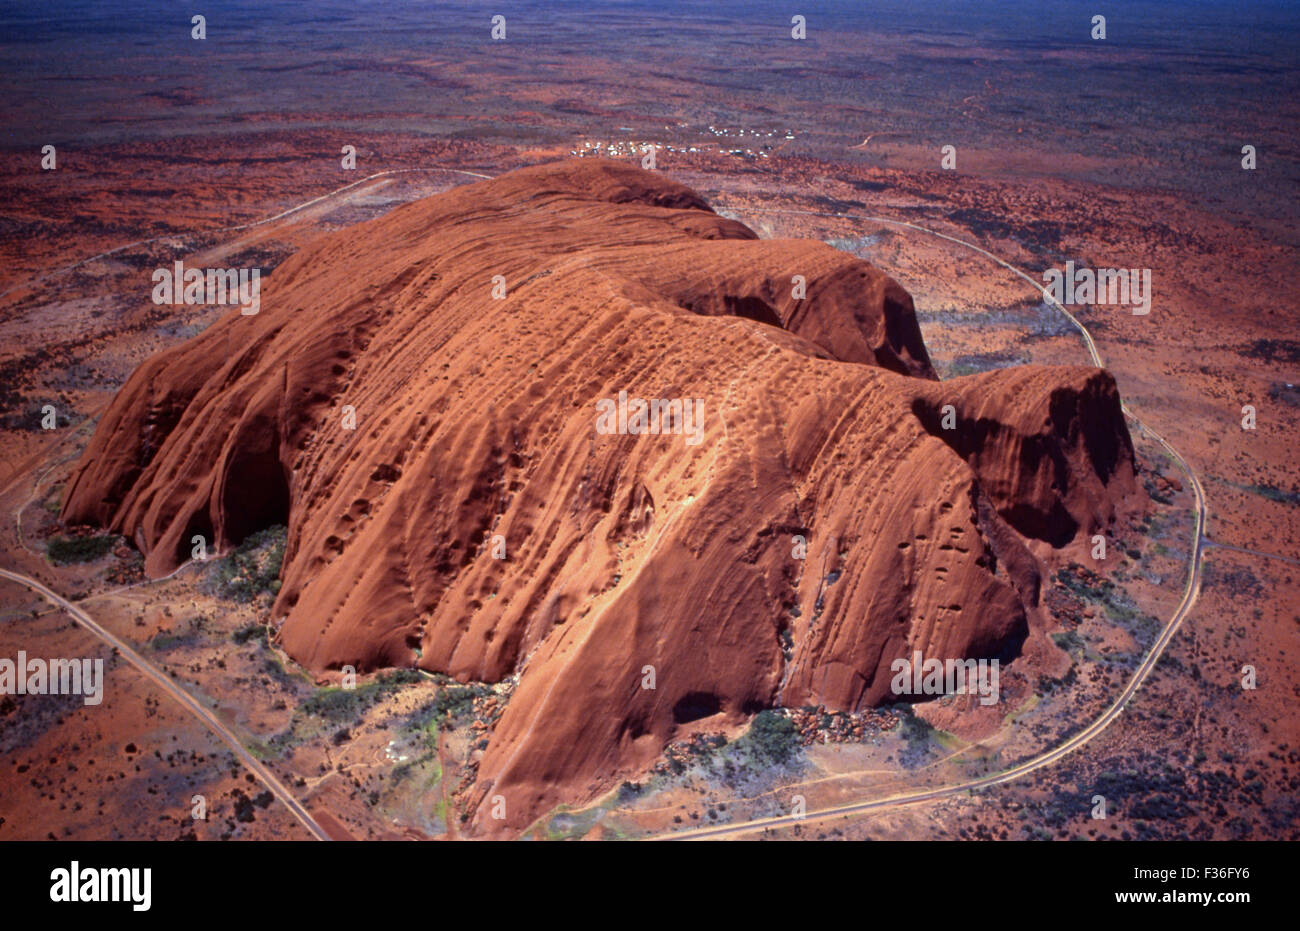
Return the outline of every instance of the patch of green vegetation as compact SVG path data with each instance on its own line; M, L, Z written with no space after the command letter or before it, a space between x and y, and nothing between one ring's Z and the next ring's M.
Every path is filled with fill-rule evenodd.
M1027 357L1013 352L993 352L969 354L956 357L951 362L945 375L945 379L983 373L1017 365L1024 364L1029 361Z
M338 687L321 687L299 705L299 711L304 714L318 716L336 725L356 719L362 712L390 693L421 678L417 670L401 669L382 673L373 680L349 689Z
M92 562L108 554L116 544L118 537L112 534L104 534L84 537L58 537L51 539L47 545L47 556L55 565L61 565Z
M153 650L163 652L175 647L189 642L190 638L188 634L183 634L172 632L160 632L148 641L149 648Z
M596 806L583 810L574 810L565 805L559 805L540 820L542 835L546 840L553 841L581 839L593 829L602 813L602 808Z
M269 648L268 640L263 639L257 642L263 648L263 671L274 680L289 686L304 684L313 685L314 681L310 675L300 667L294 666L287 669L279 654Z
M1245 484L1214 476L1214 480L1235 490L1250 494L1278 503L1294 506L1300 506L1300 492L1294 490L1290 491L1263 484Z
M1105 601L1114 588L1114 584L1108 580L1099 579L1097 584L1091 585L1066 569L1058 570L1056 578L1071 591L1078 596L1094 603ZM1068 569L1074 569L1071 565Z
M1086 581L1075 574L1076 565L1057 571L1056 578L1077 596L1102 607L1110 619L1136 635L1153 636L1160 628L1159 620L1139 611L1132 597L1124 590L1115 585L1112 580L1096 578L1093 582Z
M1163 538L1168 531L1169 518L1167 512L1160 511L1150 515L1139 524L1136 529L1139 534L1148 539L1156 539Z
M476 683L461 685L449 679L450 684L444 685L433 699L411 714L405 724L412 731L426 731L430 747L435 748L439 726L445 724L454 729L457 722L471 713L474 699L492 694L492 690L487 686Z
M335 687L326 687L319 689L299 705L299 710L306 714L322 717L331 722L341 722L355 718L361 710L367 693L367 685L352 689L346 689Z
M912 748L928 743L935 732L932 726L922 718L916 716L910 705L898 706L900 725L900 734Z
M210 629L210 619L201 615L192 615L184 620L178 621L172 629L161 630L147 641L146 646L154 651L165 652L179 646L194 646L204 639Z
M1051 639L1063 650L1072 654L1076 652L1082 653L1085 649L1085 645L1082 639L1076 631L1059 632L1051 634Z
M1264 485L1240 486L1246 491L1269 500L1294 506L1300 505L1300 493L1291 492Z
M251 640L255 639L261 642L265 642L267 630L266 626L260 623L252 623L233 632L232 638L236 644L244 644Z
M1037 707L1041 701L1041 695L1037 694L1031 694L1021 705L1004 716L1004 722L1008 724L1014 723Z
M215 568L216 592L219 596L238 602L249 602L260 596L274 596L280 589L279 579L287 537L287 527L275 525L251 535L229 554L217 561Z
M1171 670L1179 673L1183 673L1188 671L1186 666L1174 655L1170 652L1166 651L1161 656L1158 661L1158 667L1165 670ZM1162 717L1166 713L1164 708L1160 708L1155 713L1158 717Z
M426 783L426 788L431 785L435 785L442 778L441 766L436 764L435 753L427 752L417 757L403 762L394 767L391 773L390 780L396 785L413 775L416 769L431 761L435 761L435 772Z
M411 668L397 668L382 673L376 678L376 683L389 690L399 686L412 684L423 681L423 676L419 670Z
M899 719L898 735L906 743L898 754L898 762L907 769L913 769L921 765L930 757L935 746L956 746L957 742L951 735L937 730L925 719L915 714L912 704L901 703L890 706Z
M736 744L749 748L755 756L776 763L787 763L799 750L799 737L793 720L773 709L765 709L753 718L749 731Z
M1107 602L1105 606L1108 614L1113 621L1130 624L1139 619L1141 615L1133 604L1122 600L1117 601L1113 600Z
M477 683L465 686L459 685L442 689L432 704L433 721L451 720L455 721L470 713L472 709L473 700L491 694L491 689Z
M964 744L962 740L950 732L932 727L932 737L936 741L944 748L950 750L956 750L961 748ZM969 762L978 762L976 759Z
M445 825L448 824L448 814L449 804L446 798L440 796L434 803L433 813L436 819ZM441 778L441 773L439 773L439 781Z
M441 781L443 773L441 763L438 759L438 750L439 730L437 721L431 721L426 730L427 752L421 756L434 761L434 768L425 784L425 789L430 789Z
M51 492L42 503L43 508L49 513L57 517L61 510L63 495L63 485L58 485Z

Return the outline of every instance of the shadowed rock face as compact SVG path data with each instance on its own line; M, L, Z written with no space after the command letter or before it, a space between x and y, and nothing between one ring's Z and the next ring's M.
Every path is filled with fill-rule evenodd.
M154 577L187 559L192 533L225 548L274 521L290 526L281 590L273 610L284 649L309 668L412 666L490 682L517 672L522 677L482 759L473 795L476 831L518 831L558 802L584 803L652 764L668 741L778 705L859 709L891 699L889 662L917 650L936 658L1015 656L1037 600L1038 567L1023 538L1059 544L1103 526L1135 483L1132 448L1110 374L1092 368L1024 368L937 382L905 290L869 264L814 241L763 241L663 175L609 162L577 160L523 170L438 195L323 239L279 266L254 317L233 312L201 335L142 364L105 415L69 486L63 518L111 527L137 542ZM698 444L681 435L604 434L596 430L598 400L697 399L702 415ZM486 816L496 794L507 798L505 822ZM343 406L356 408L356 430L343 429ZM794 536L807 538L807 559L793 558ZM791 297L793 275L808 282L803 300ZM494 275L505 276L507 297L492 298ZM942 428L945 404L954 405L956 428ZM645 667L654 666L656 688L642 688Z

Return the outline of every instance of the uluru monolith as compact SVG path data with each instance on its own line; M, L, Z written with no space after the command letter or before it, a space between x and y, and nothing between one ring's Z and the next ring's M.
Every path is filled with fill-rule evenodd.
M738 724L764 707L814 705L853 711L892 700L889 665L898 656L1015 657L1037 604L1037 567L1027 540L1059 546L1106 525L1135 484L1133 451L1113 378L1099 368L1030 366L939 382L932 368L907 291L869 263L815 241L763 240L663 174L609 161L578 159L529 168L439 194L321 239L286 261L264 282L258 315L233 312L196 337L145 362L118 393L70 481L62 518L121 531L146 554L146 572L158 577L186 560L194 533L223 550L273 522L289 526L281 589L271 611L284 649L309 669L414 667L487 682L518 674L518 684L484 751L470 797L472 833L518 832L558 803L581 804L646 771L668 743L697 729ZM493 796L506 799L504 820L487 815Z

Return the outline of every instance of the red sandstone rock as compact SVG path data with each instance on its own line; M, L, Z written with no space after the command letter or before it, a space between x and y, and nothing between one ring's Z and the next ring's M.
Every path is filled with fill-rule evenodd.
M147 554L146 572L158 577L188 557L193 533L224 549L274 521L289 525L282 589L273 609L284 649L309 668L416 666L470 680L522 675L485 752L472 795L475 832L519 831L558 802L581 803L648 769L667 743L777 705L859 710L891 699L889 662L919 649L928 657L1015 656L1037 601L1040 571L1023 537L1061 543L1105 524L1134 484L1132 450L1112 378L1098 369L1033 367L936 382L906 292L871 265L816 242L759 240L742 224L714 215L695 193L657 173L586 159L527 169L399 208L382 218L323 238L281 265L265 285L260 315L232 313L198 337L141 365L105 415L70 484L62 517L119 530ZM630 397L703 399L704 421L698 446L679 435L602 435L595 430L597 399ZM494 795L506 797L506 820L489 818ZM791 298L792 276L808 281L803 301ZM492 298L493 275L505 276L507 298ZM807 538L807 559L792 558L795 535ZM356 431L343 429L343 406L356 408ZM955 429L943 429L945 404L953 405ZM654 667L655 689L642 688L646 667ZM498 536L507 558L492 558Z

